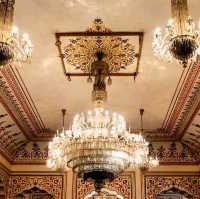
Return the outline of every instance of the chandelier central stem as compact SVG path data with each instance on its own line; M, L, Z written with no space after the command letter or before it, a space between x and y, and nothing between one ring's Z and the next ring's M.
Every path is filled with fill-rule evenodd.
M61 112L62 110L62 125L64 129L65 126L65 121L66 109L62 109Z
M172 18L177 25L176 24L177 28L177 32L180 34L184 34L186 32L184 31L186 27L186 22L189 16L188 5L187 0L171 0L171 10Z
M110 76L109 75L109 65L103 60L105 56L105 55L102 51L98 51L96 54L97 60L92 63L91 70L91 75L94 76L94 81L92 95L92 99L95 103L97 106L101 106L106 100L107 99L106 82L106 77Z
M0 3L0 19L1 17L0 24L0 30L3 31L11 31L13 24L14 8L15 1L13 0L1 0Z

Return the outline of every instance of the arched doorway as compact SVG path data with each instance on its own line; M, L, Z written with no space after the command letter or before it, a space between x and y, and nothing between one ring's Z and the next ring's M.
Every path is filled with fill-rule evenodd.
M192 196L188 194L184 191L180 190L176 188L172 188L166 191L164 191L160 194L155 197L155 199L192 199Z
M101 196L99 198L99 194L98 196L97 192L93 191L89 194L87 196L86 195L84 199L100 199L98 198L105 199L125 199L115 191L109 190L105 188L103 188L101 192Z
M36 187L33 188L29 190L26 190L16 196L15 199L54 199L52 195L49 194L45 191L41 190Z

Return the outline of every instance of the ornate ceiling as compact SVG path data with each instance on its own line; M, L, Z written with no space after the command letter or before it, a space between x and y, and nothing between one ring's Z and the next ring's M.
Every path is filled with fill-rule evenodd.
M171 64L157 59L153 55L151 47L152 36L154 28L162 25L169 18L170 10L169 1L121 0L117 1L111 0L93 1L89 0L36 0L16 0L15 24L28 31L34 45L32 62L16 69L9 66L0 71L0 122L1 130L0 151L11 162L29 161L35 158L39 164L45 160L47 152L47 142L61 125L61 116L60 109L67 108L67 121L66 126L70 125L73 115L77 112L85 111L93 107L90 95L92 87L84 77L72 77L72 81L68 82L64 74L55 42L55 32L85 31L94 18L101 17L106 25L114 31L137 31L144 32L144 40L139 72L135 83L133 77L114 77L112 86L107 89L109 97L106 106L116 112L120 112L126 117L128 122L133 129L139 129L139 108L145 108L144 124L147 137L155 143L157 150L162 142L171 142L175 141L183 143L196 151L200 150L200 64L199 60L184 70L176 63ZM199 17L199 11L200 1L194 0L190 2L190 11L195 20ZM24 154L25 160L21 160Z

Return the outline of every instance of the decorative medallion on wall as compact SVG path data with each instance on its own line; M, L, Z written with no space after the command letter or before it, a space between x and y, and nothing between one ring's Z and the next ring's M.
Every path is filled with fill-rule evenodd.
M157 175L147 175L144 177L145 183L145 199L154 199L156 196L161 194L162 192L167 191L173 188L174 188L183 192L187 193L187 194L192 196L193 199L199 199L200 193L200 176L198 175L170 175L161 174Z
M29 190L35 187L41 190L43 190L45 191L54 197L54 199L62 199L63 183L63 176L60 176L56 175L52 176L48 175L49 176L11 176L9 182L8 195L8 199L14 199L16 195L17 195L25 191L25 190Z
M105 26L101 19L95 19L92 26L84 32L62 32L56 33L56 44L58 48L64 71L65 75L69 77L72 76L90 76L92 63L98 60L96 54L101 51L104 55L104 60L109 66L109 76L115 75L116 76L136 76L139 70L139 66L142 49L143 37L143 32L114 32Z
M130 172L126 172L122 174L112 182L110 183L106 183L104 192L105 191L108 195L106 196L110 198L118 198L123 197L123 199L134 199L135 197L135 177L134 173ZM95 189L94 184L94 183L86 181L85 182L79 178L76 177L76 175L74 175L73 180L73 198L76 199L82 199L88 197L88 199L93 198L88 196L92 195Z

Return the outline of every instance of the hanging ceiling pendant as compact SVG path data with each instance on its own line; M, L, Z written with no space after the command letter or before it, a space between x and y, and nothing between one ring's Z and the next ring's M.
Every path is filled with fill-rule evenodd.
M54 169L63 169L65 170L70 168L81 178L85 180L92 180L94 183L96 192L100 192L105 183L114 180L118 175L129 167L136 168L144 168L155 167L159 164L158 160L149 156L148 142L145 139L139 132L139 134L131 133L126 127L126 121L122 115L115 113L111 113L101 108L96 108L92 111L88 111L88 113L84 113L78 114L74 117L71 129L67 130L64 129L53 138L52 142L49 143L49 148L47 164L48 167ZM140 113L142 122L143 109ZM63 119L65 115L65 110L63 113Z
M170 19L167 25L163 31L159 28L156 29L154 34L153 45L152 43L154 54L163 59L170 61L174 58L181 64L186 67L190 61L195 60L197 55L199 51L200 43L200 27L196 28L195 24L191 18L188 13L188 7L187 0L171 0L171 9L172 19Z
M70 39L68 43L64 48L63 58L65 62L66 62L76 70L88 74L87 82L92 83L94 80L93 87L92 95L92 99L96 104L97 106L101 106L105 102L107 98L106 85L112 85L111 73L117 73L122 70L126 69L126 67L134 63L136 58L135 47L128 39L124 39L120 36L90 36L80 37L80 36L73 39ZM92 26L87 29L86 33L113 33L110 29L106 27L101 19L97 18L93 22ZM71 80L70 76L67 80Z
M13 26L14 7L15 1L16 0L0 0L0 67L2 67L8 64L13 62L18 63L25 62L29 61L31 56L32 50L32 44L27 34L23 34L21 37L19 34L18 28Z

